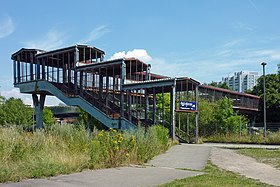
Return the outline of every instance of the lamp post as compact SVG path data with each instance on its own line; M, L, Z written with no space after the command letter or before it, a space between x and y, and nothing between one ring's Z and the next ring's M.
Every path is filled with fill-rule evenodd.
M263 103L264 101L263 106L263 113L264 117L263 115L264 123L264 130L263 134L265 138L266 136L266 94L265 79L265 66L268 64L264 62L261 63L261 64L263 67Z

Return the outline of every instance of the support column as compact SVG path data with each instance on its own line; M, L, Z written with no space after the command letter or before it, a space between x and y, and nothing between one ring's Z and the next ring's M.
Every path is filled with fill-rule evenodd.
M253 134L253 128L255 125L256 118L256 114L251 114L253 115L249 117L250 123L249 131L248 132L249 134Z
M36 62L37 66L36 64L37 68L36 66L37 69L36 74L36 80L40 80L40 63L39 59L35 58Z
M77 46L75 47L74 62L75 62L74 65L74 87L75 91L74 91L76 95L78 94L77 79L77 68L76 70L77 65L79 62L79 51Z
M155 126L156 122L156 97L155 88L153 88L153 123Z
M29 70L30 74L30 79L31 81L34 80L33 67L33 63L34 63L33 59L34 59L33 53L30 53L30 72Z
M106 106L110 105L109 104L108 101L109 103L108 99L109 91L109 80L108 69L106 66Z
M130 89L128 92L129 96L128 94L128 111L129 119L130 123L132 120L131 107L132 102L132 98L131 93L132 93Z
M79 93L82 97L83 95L83 75L84 77L83 71L80 71L80 88Z
M149 107L148 92L146 88L145 91L145 126L148 127L148 115Z
M92 134L93 132L93 126L92 121L92 117L88 112L88 119L87 124L89 133Z
M196 85L195 88L195 95L196 109L197 113L196 111L195 122L196 123L195 130L195 142L197 145L198 141L198 119L199 115L198 110L198 85Z
M20 71L21 73L20 63L19 56L17 56L17 83L20 83L21 81L21 74Z
M186 129L187 132L186 139L188 142L189 144L191 142L190 137L190 130L189 126L190 128L189 119L189 113L187 113L187 131Z
M146 71L146 75L145 79L148 80L150 80L150 73L151 65L149 63Z
M101 70L99 72L99 98L102 99L103 95L103 76Z
M32 94L33 102L34 108L35 106L36 122L36 129L39 129L43 127L43 123L42 118L43 111L46 95L44 94L40 94L40 98L38 98L37 94Z
M75 67L74 74L74 88L75 92L74 90L76 96L77 94L78 96L78 92L77 81L77 71Z
M170 92L170 132L172 140L175 140L175 124L176 120L175 115L175 103L176 87L176 80L175 78L174 83Z
M123 87L125 80L126 66L124 62L122 62L121 69L121 84L120 82L121 93L120 108L121 112L120 110L121 113L121 117L124 117L124 92L122 87Z
M13 64L13 72L14 80L14 84L17 82L16 77L17 77L16 74L16 65L17 63L14 59Z
M45 69L45 59L43 57L42 62L42 79L46 80L45 79L45 74L46 76Z

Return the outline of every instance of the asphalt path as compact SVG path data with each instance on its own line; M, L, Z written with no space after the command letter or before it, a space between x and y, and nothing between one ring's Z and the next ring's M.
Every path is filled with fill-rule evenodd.
M211 147L207 146L199 146L183 144L174 146L165 153L156 157L144 166L133 166L107 169L93 170L89 170L68 175L62 175L54 177L42 179L30 179L15 183L0 184L1 187L31 187L35 186L46 187L64 187L99 186L130 187L141 186L156 186L178 179L195 176L203 174L203 172L195 171L203 169L209 158Z
M280 186L280 171L266 164L260 163L254 159L237 153L232 149L228 148L255 148L280 149L280 145L265 145L243 144L225 144L207 143L205 144L182 144L171 147L167 152L156 157L144 165L136 165L117 168L94 170L86 170L82 172L68 175L60 175L55 177L39 179L30 179L19 182L0 184L0 187L31 187L35 186L50 187L62 187L67 186L71 187L90 186L112 186L116 187L137 186L156 186L173 181L173 180L186 178L204 174L202 171L210 157L211 162L219 167L260 181L269 184Z

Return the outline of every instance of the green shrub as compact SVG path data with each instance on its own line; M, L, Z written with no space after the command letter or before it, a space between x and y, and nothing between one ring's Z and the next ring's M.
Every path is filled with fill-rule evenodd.
M147 132L143 127L139 127L136 133L131 133L127 132L122 134L114 129L110 129L109 131L103 131L97 132L89 144L90 148L90 157L91 167L97 168L104 167L114 167L119 166L123 164L130 163L143 163L150 159L156 155L164 151L169 147L168 132L166 128L159 126L154 126L147 129Z
M38 130L35 133L23 131L20 127L5 127L0 128L0 182L17 181L27 178L36 178L46 176L52 176L60 174L65 174L80 171L86 168L95 168L114 167L131 163L142 163L167 149L169 145L168 130L162 127L158 126L151 127L146 130L140 127L138 131L134 133L130 132L119 132L113 129L106 131L97 131L93 134L89 135L87 130L82 127L69 125L58 126L54 125L46 129Z

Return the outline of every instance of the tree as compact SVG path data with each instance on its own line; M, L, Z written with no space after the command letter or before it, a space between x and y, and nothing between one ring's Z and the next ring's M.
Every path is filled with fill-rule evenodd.
M33 121L32 116L32 109L24 104L21 99L17 99L12 97L12 98L3 101L0 108L0 124L3 125L20 125L27 126L32 125Z
M51 109L45 108L43 110L42 120L45 125L53 125L55 122L52 111L50 110Z
M207 84L207 85L216 87L230 90L232 89L224 82L223 83L221 82L217 83L219 82L216 82L212 81L211 83Z
M0 96L0 125L14 125L27 127L25 126L31 126L34 124L33 115L33 109L29 106L25 105L21 99L17 98L9 98L7 101L4 97ZM49 109L45 108L43 110L43 114L42 119L44 124L49 125L51 125L55 123L52 112Z
M280 73L276 74L269 74L265 76L266 88L266 97L267 115L267 121L270 122L279 122L280 120ZM262 99L263 101L263 76L262 76L257 80L257 84L254 87L252 91L252 94L260 96Z
M156 102L157 100L156 106L156 110L157 114L156 114L159 119L160 120L164 120L165 122L170 121L170 95L169 93L166 93L162 94L157 94L156 97ZM164 125L166 125L165 123Z

